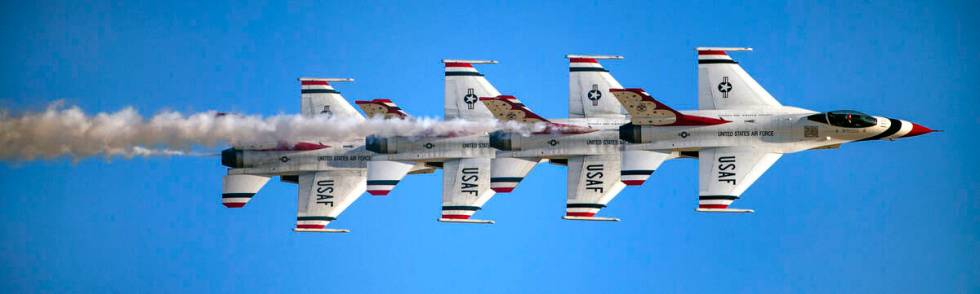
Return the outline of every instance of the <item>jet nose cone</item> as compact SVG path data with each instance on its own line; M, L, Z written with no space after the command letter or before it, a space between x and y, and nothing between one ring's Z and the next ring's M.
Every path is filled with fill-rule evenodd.
M911 123L912 125L912 129L905 135L901 137L909 137L916 136L929 133L935 131L921 125L915 123Z

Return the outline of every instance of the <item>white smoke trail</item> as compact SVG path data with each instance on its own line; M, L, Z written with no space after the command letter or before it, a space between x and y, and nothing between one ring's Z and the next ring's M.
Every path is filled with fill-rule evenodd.
M502 128L525 132L526 126L514 124L499 124L495 121L471 121L457 120L445 121L428 118L404 120L362 119L321 117L311 118L295 115L278 115L266 117L251 115L225 115L212 111L185 115L178 112L163 112L146 119L131 107L112 113L87 114L78 107L64 107L55 102L44 111L11 115L8 111L0 110L0 160L27 160L68 156L76 159L93 156L164 156L201 155L188 152L193 147L213 147L223 143L237 146L253 144L276 144L280 142L292 142L298 138L317 138L323 142L358 140L368 135L397 136L427 136L475 134Z

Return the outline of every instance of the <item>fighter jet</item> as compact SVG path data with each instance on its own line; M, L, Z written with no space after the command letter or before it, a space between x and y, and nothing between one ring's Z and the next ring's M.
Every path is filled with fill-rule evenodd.
M325 228L366 191L367 164L373 154L363 148L363 138L344 142L322 141L317 138L305 138L293 143L278 143L275 147L257 145L237 146L221 151L221 163L228 168L222 187L222 203L229 208L243 208L263 186L274 176L279 176L282 182L298 184L298 207L295 231L304 232L349 232L349 230ZM339 118L364 119L330 84L336 82L351 82L353 79L309 78L300 78L301 92L301 112L304 117L329 116Z
M737 199L771 166L784 154L816 149L834 149L845 143L874 140L905 138L934 132L922 125L888 117L874 116L851 110L820 112L782 105L747 73L727 52L752 50L749 48L697 48L698 62L698 110L678 111L655 99L643 89L610 89L631 115L630 122L619 128L620 139L632 143L625 146L621 164L640 170L652 170L674 154L681 153L697 157L699 161L699 212L754 212L750 209L731 208L730 204Z
M533 112L515 97L502 95L480 98L499 121L514 121L536 126L536 131L529 135L508 131L498 131L490 134L490 145L499 150L496 155L498 160L509 160L508 165L494 165L491 170L492 181L510 184L493 186L499 192L510 192L538 161L546 160L554 164L567 166L566 220L616 221L620 219L594 216L604 207L625 187L620 178L621 144L616 127L628 122L624 108L613 96L609 90L622 87L598 61L604 59L622 59L622 56L602 56L568 55L569 63L569 118L560 120L544 118Z
M442 210L438 222L493 224L492 220L471 219L472 215L481 208L496 193L491 188L490 170L494 157L494 149L490 148L486 133L475 134L453 134L442 136L394 137L371 136L365 139L367 149L376 153L368 163L367 190L372 196L388 195L401 180L414 168L443 168ZM498 63L491 60L448 60L443 60L445 71L444 115L446 120L460 119L493 123L492 114L477 99L481 96L500 94L473 65ZM376 99L368 101L356 101L357 105L369 116L391 119L412 119L389 99Z

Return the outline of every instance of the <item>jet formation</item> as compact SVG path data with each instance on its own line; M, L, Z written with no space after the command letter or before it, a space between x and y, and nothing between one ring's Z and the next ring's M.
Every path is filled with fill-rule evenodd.
M222 188L222 203L229 208L243 208L272 177L298 186L298 207L295 232L349 232L326 227L365 192L375 196L389 195L407 175L430 173L442 168L442 201L440 222L493 224L492 220L473 218L496 193L512 193L532 169L542 162L567 167L565 220L619 221L615 218L597 216L626 186L641 186L665 160L683 158L698 159L698 213L749 213L753 210L730 207L782 155L816 149L837 149L844 143L912 137L935 131L913 122L847 110L819 112L781 104L749 75L728 53L751 50L751 48L697 48L697 110L675 110L641 88L624 88L599 61L624 59L608 55L567 55L569 66L568 118L543 118L514 96L501 94L475 66L498 63L490 60L442 60L445 69L444 118L508 123L527 126L527 131L503 129L488 133L397 137L370 136L346 141L331 141L326 138L299 138L276 147L236 146L222 151L221 162L227 169ZM363 116L332 85L352 79L300 78L301 115L362 120L366 118L409 120L414 118L389 99L355 100Z

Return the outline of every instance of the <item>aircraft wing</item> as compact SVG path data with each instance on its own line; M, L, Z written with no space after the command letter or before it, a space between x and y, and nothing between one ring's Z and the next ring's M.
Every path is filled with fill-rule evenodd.
M571 157L568 161L567 178L567 198L565 219L582 220L603 220L618 221L618 219L610 218L601 218L595 217L598 211L606 206L626 185L620 180L620 154L607 154L605 155L592 155Z
M750 186L771 166L780 158L783 154L767 152L748 147L718 147L716 148L706 148L699 151L699 202L698 211L709 212L753 212L750 210L729 208L730 204L735 200Z
M469 219L475 212L481 209L483 204L489 200L495 193L490 186L490 158L463 158L444 161L443 169L442 215L439 221L448 222L491 223L493 221Z
M295 231L312 232L347 232L347 230L326 229L326 226L335 219L366 191L366 171L360 170L330 170L303 174L299 175L298 208L296 227Z
M777 107L782 105L760 85L735 61L727 55L726 51L747 51L751 48L697 48L698 56L698 101L699 109L741 109L765 107Z

